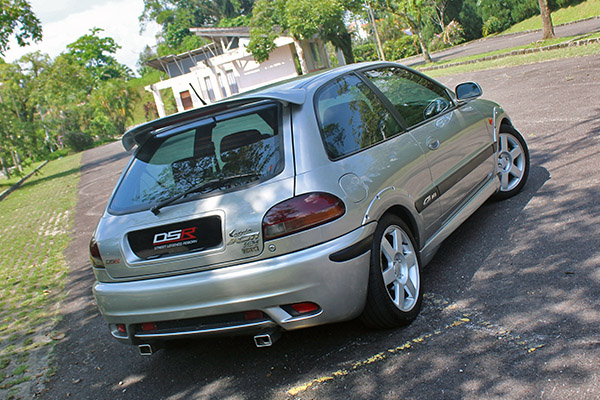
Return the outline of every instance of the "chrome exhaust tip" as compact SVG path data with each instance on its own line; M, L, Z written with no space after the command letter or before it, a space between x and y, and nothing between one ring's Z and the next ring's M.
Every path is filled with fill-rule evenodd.
M138 347L140 355L145 356L151 356L154 352L155 350L151 344L142 344L138 346Z
M273 345L280 337L281 336L280 332L276 331L272 331L274 332L269 332L255 335L254 338L255 345L259 348L264 347L269 347Z

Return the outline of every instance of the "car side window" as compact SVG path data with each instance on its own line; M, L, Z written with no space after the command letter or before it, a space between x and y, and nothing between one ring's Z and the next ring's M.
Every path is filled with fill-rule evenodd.
M325 86L317 93L315 103L321 133L328 155L332 159L337 159L364 149L395 135L401 132L401 127L377 96L358 76L351 74L335 80Z
M364 75L368 77L371 81L390 101L406 122L409 127L416 125L443 112L451 107L453 103L447 92L444 88L425 78L408 70L397 67L385 67L364 72Z

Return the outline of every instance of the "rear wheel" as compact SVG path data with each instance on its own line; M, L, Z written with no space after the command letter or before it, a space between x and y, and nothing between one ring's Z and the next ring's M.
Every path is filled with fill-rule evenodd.
M501 186L499 190L494 197L499 200L507 199L515 195L521 191L527 181L529 170L529 154L527 146L521 134L510 126L504 125L500 128L499 141L499 147L497 160Z
M398 217L393 215L385 215L379 222L375 232L372 246L367 300L361 319L366 325L376 328L392 328L410 324L416 317L420 311L422 300L422 290L420 272L420 263L414 239L406 224Z

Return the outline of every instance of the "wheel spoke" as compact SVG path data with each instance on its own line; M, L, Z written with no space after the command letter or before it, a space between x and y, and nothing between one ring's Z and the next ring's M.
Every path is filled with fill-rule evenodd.
M394 295L393 302L398 306L402 308L403 304L404 296L402 292L403 292L403 287L397 282L395 282L394 287Z
M522 177L523 171L517 166L513 164L512 168L510 170L510 174L516 178L519 179Z
M396 251L390 243L386 238L385 236L383 237L381 246L382 252L382 256L384 256L387 264L391 264L393 262Z
M520 146L516 146L513 150L511 150L509 154L510 154L513 160L517 160L523 153L523 152Z
M415 253L412 251L411 251L409 247L407 247L404 252L404 254L406 261L407 265L409 268L409 269L417 264Z
M508 139L506 135L501 135L500 138L500 151L503 152L508 152L509 150Z
M384 284L386 287L396 279L396 277L393 266L389 266L388 268L383 271L383 278Z
M409 276L409 278L404 286L406 291L410 298L414 299L415 297L416 299L417 291L415 285L411 278Z
M501 185L502 189L507 189L509 185L509 173L503 172L501 174Z

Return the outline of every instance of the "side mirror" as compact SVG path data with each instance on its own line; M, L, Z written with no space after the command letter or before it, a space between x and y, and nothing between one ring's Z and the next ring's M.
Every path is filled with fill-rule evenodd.
M456 95L458 100L465 100L474 99L481 96L483 92L481 88L477 83L473 82L465 82L467 83L462 83L457 86L455 90Z

